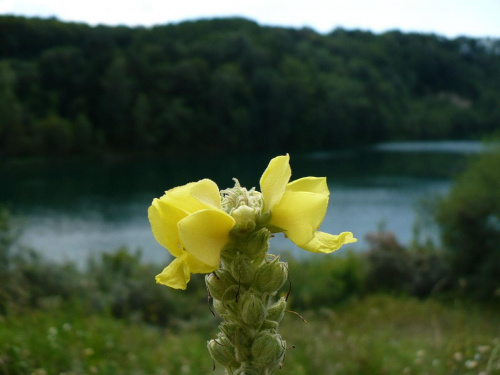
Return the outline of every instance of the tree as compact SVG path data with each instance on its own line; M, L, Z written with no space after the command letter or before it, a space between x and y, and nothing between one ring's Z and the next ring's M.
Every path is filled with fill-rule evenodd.
M9 152L17 153L17 149L21 146L22 138L25 136L22 121L22 107L15 93L15 84L16 78L15 74L6 61L0 61L0 149L1 149L0 153Z
M500 290L500 176L497 169L500 164L500 147L494 151L486 153L470 163L465 172L458 178L449 195L442 200L437 208L437 220L441 229L442 238L450 257L453 272L456 278L466 281L469 292L475 296L488 299L498 297Z
M133 143L133 120L131 114L133 86L132 80L128 72L127 59L121 55L117 55L110 64L101 80L102 92L101 99L99 104L100 112L100 123L108 139L116 146L126 149Z

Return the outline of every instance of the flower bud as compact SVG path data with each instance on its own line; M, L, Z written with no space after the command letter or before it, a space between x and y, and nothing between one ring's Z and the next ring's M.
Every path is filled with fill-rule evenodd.
M239 309L240 303L232 299L229 300L224 302L224 305L226 309L226 314L225 319L229 321L238 321L239 317Z
M227 291L230 286L237 284L237 283L234 279L229 272L223 269L220 269L216 271L205 276L206 285L210 293L213 298L218 300L222 300L225 292Z
M267 252L269 244L270 233L268 229L264 228L259 230L252 233L245 238L245 240L240 243L240 251L259 264L264 258Z
M280 335L264 331L256 337L252 346L252 353L255 363L264 368L274 368L282 361L285 351L285 342L282 340Z
M286 266L286 263L279 261L279 257L277 257L272 260L266 262L259 266L256 272L254 286L259 290L263 292L272 293L278 291L285 282L287 280L288 274Z
M259 329L262 331L266 330L271 332L272 333L276 333L278 329L279 325L276 321L266 319L262 324Z
M235 347L235 357L238 362L243 362L248 361L251 355L252 338L247 334L247 330L238 323L223 322L219 327L224 334L227 338L230 343Z
M236 302L238 297L241 293L242 291L240 286L236 285L231 285L224 293L224 294L221 299L223 301L229 301ZM228 308L229 304L226 304L226 308Z
M229 322L223 322L219 325L219 329L223 332L225 336L232 345L234 346L236 342L237 333L239 326L238 324Z
M252 368L250 368L245 365L243 365L243 367L239 369L234 372L234 375L259 375L260 373L260 371Z
M249 291L242 296L240 309L241 313L241 317L244 322L249 325L258 326L263 322L266 316L266 309L263 303L259 297L255 294Z
M207 344L208 349L210 354L213 359L221 365L225 367L238 368L239 366L234 354L234 348L224 336L223 334L219 333L217 340L210 340Z
M231 216L236 220L235 227L234 227L236 231L243 232L249 231L254 229L256 225L255 220L256 215L254 209L244 204L242 204L231 212Z
M267 311L267 315L266 319L269 320L279 323L282 319L284 315L286 308L287 303L284 297L281 297L278 301L269 307Z
M233 260L230 267L232 275L235 279L243 283L247 284L251 282L253 278L254 272L254 268L250 259L246 255L237 254Z
M218 315L222 317L227 314L227 310L222 301L215 299L213 301L213 306Z

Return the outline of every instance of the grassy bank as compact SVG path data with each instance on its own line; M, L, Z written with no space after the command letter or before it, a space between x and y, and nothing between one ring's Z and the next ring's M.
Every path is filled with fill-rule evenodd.
M500 320L496 312L458 305L454 306L446 305L434 300L421 301L414 299L399 299L375 294L360 301L354 301L340 310L325 309L307 316L308 324L298 325L289 318L283 328L289 343L295 344L297 348L289 354L293 365L285 369L291 374L477 374L483 371L489 374L500 374Z
M374 295L358 300L354 300L338 309L327 308L309 312L300 311L308 323L303 322L296 314L288 313L280 329L289 349L281 373L290 375L335 374L500 374L500 317L497 311L459 304L443 304L435 300L420 301L416 299L397 298L380 295ZM208 310L199 318L179 322L172 326L161 328L138 322L114 318L105 313L87 315L84 311L74 306L48 303L42 308L4 316L0 319L0 374L7 374L206 374L223 374L219 367L213 372L213 364L205 347L206 341L214 336L218 321Z

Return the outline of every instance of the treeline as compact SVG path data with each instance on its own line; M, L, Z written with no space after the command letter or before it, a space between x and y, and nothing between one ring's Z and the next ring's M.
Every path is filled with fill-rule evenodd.
M4 15L0 19L0 155L6 157L50 155L98 154L105 152L195 153L270 152L322 150L392 140L411 140L479 137L495 131L500 123L500 40L461 38L450 40L435 35L407 34L395 31L377 35L367 32L338 29L324 36L309 29L292 29L259 26L256 22L238 18L194 21L148 28L109 27L59 22L54 19L30 19Z

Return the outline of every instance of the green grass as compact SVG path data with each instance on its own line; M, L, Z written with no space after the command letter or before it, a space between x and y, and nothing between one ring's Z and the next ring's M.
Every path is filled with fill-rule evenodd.
M339 374L500 374L500 314L496 311L458 303L452 306L433 300L399 299L379 295L351 302L338 309L323 309L313 312L300 312L308 322L303 322L296 314L286 314L280 330L289 347L281 375ZM160 328L128 320L120 320L104 314L87 315L79 309L64 304L0 317L0 374L79 374L174 374L224 374L220 368L213 371L213 363L206 349L206 341L215 335L218 319L214 319L208 310L205 318L181 322L167 328ZM195 306L200 310L206 306Z
M500 318L497 313L469 307L450 307L433 300L421 301L414 299L396 299L384 296L371 296L362 301L352 303L339 310L323 310L319 312L305 315L308 323L292 322L290 318L283 325L282 330L288 343L296 346L287 359L294 364L286 363L287 374L477 374L488 369L488 374L500 374Z
M204 334L200 334L187 324L177 330L156 328L142 323L132 323L102 315L94 315L86 316L76 311L35 311L16 316L4 317L0 324L0 374L108 374L194 374L210 373L213 364L206 351L204 335L208 338L209 330L203 328ZM200 322L198 329L204 325Z

